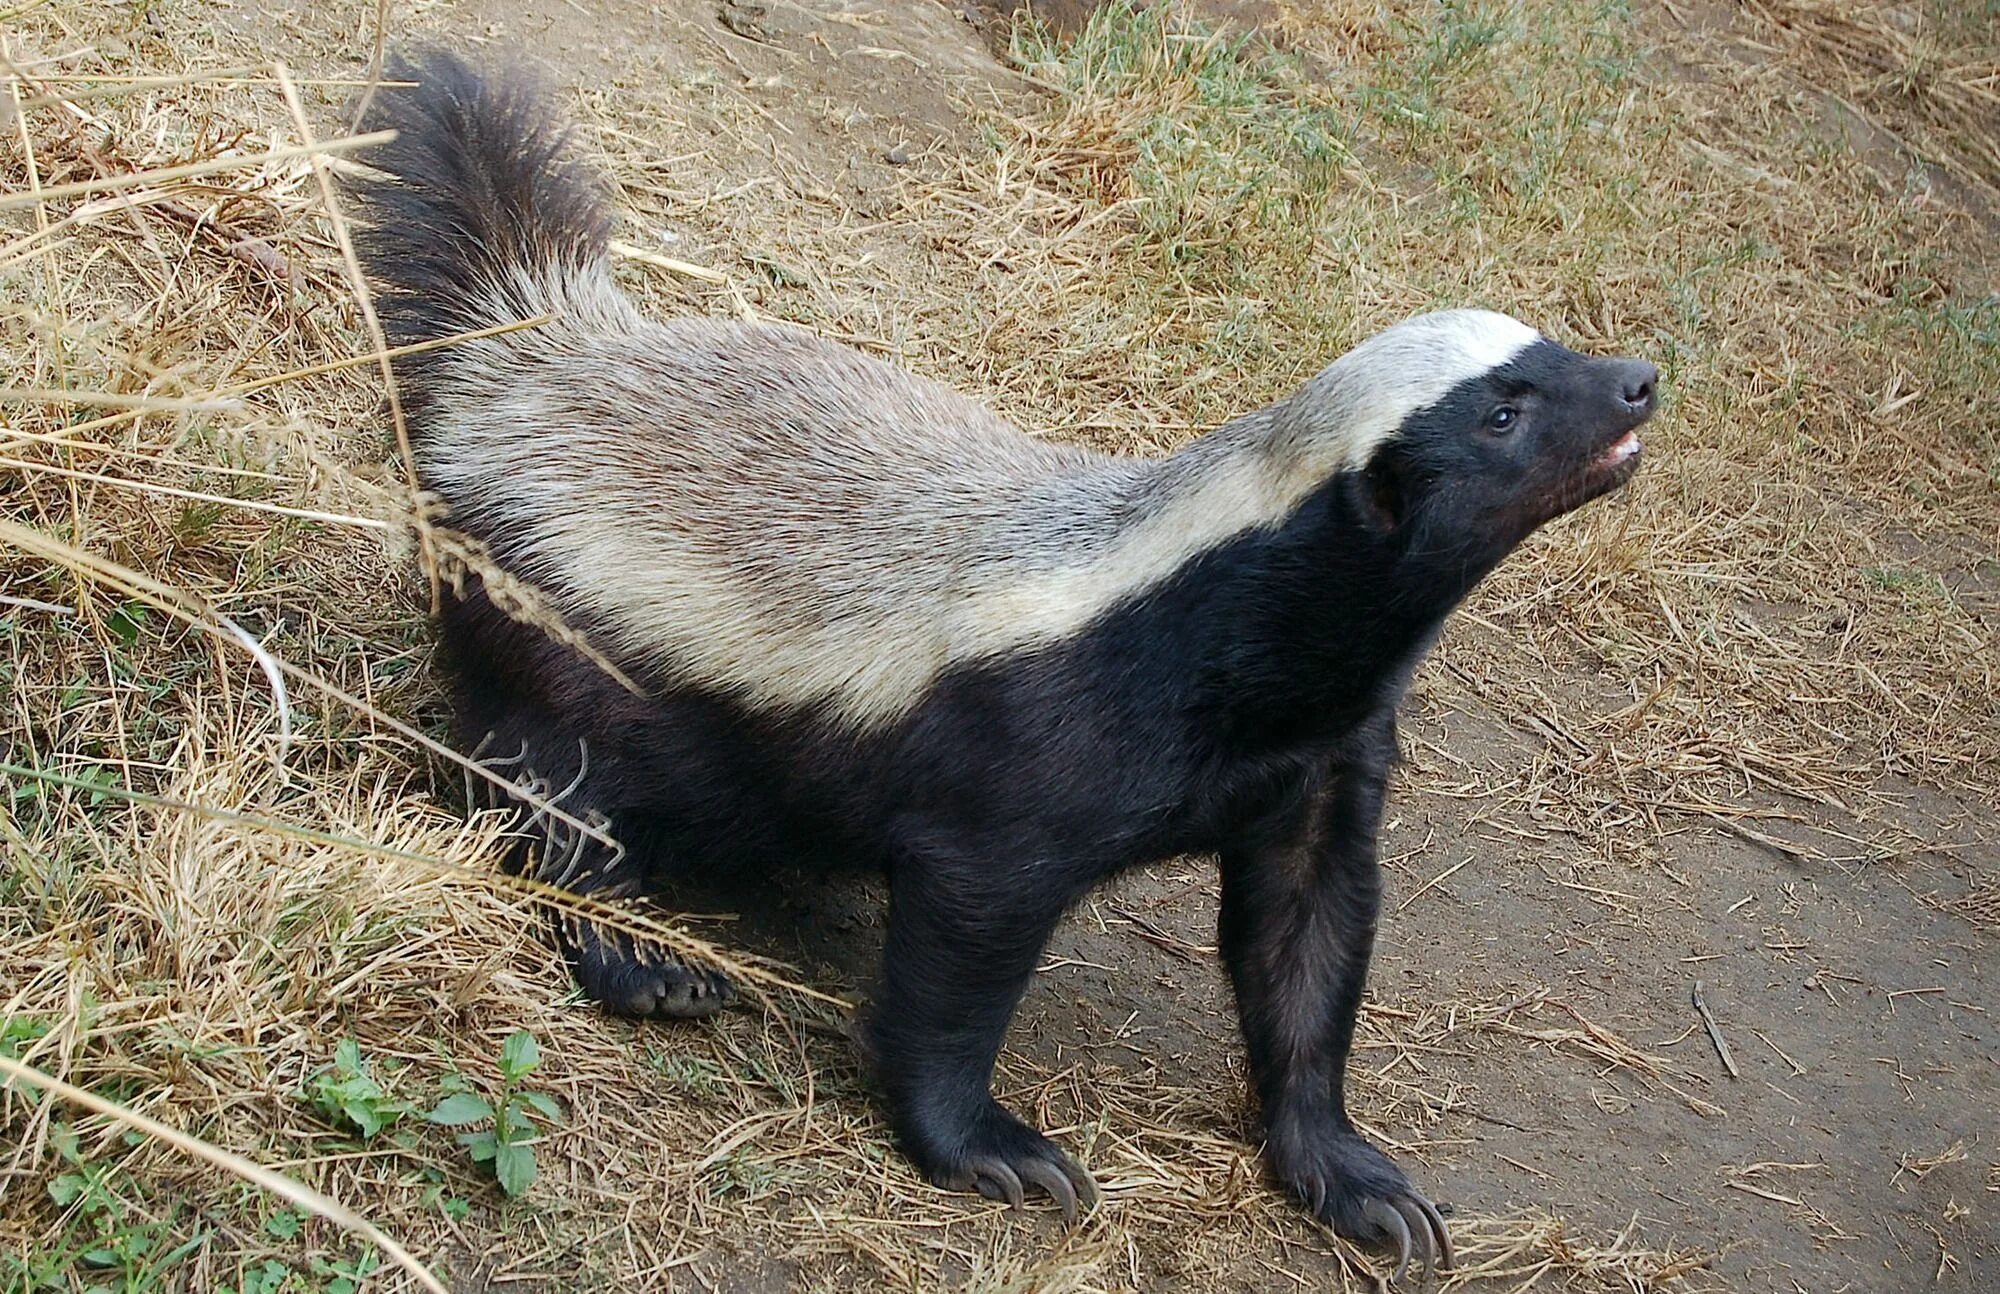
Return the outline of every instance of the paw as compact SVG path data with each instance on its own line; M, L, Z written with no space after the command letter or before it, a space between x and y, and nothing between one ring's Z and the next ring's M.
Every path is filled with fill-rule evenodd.
M1066 1224L1074 1224L1080 1211L1095 1208L1099 1197L1092 1177L1048 1140L987 1099L986 1108L965 1121L966 1126L958 1132L909 1139L911 1153L933 1183L949 1190L974 1191L1020 1210L1031 1187L1047 1195L1060 1207Z
M1328 1131L1296 1139L1289 1148L1274 1141L1270 1151L1274 1167L1285 1184L1324 1222L1344 1237L1395 1251L1398 1263L1390 1280L1399 1282L1415 1257L1439 1273L1452 1270L1455 1259L1447 1228L1437 1209L1411 1185L1404 1173L1385 1155L1354 1133Z
M737 999L732 981L719 971L691 968L665 952L638 952L621 936L605 936L587 927L569 934L570 956L576 980L585 993L613 1014L634 1018L700 1018L716 1014Z

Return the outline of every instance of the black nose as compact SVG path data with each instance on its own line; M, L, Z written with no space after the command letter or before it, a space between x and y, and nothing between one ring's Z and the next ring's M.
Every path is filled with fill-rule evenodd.
M1611 378L1623 403L1634 413L1649 414L1655 406L1658 371L1656 365L1643 360L1619 360Z

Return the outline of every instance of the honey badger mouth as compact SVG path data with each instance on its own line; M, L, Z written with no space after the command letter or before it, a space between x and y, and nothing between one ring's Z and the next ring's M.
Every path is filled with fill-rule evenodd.
M1637 472L1643 453L1643 445L1636 426L1626 430L1591 459L1584 470L1580 503L1617 489L1628 481Z
M1572 467L1555 469L1559 473L1529 507L1533 526L1547 523L1623 486L1638 472L1643 456L1643 444L1637 430L1654 413L1650 403L1644 408L1633 408L1579 463L1571 458Z

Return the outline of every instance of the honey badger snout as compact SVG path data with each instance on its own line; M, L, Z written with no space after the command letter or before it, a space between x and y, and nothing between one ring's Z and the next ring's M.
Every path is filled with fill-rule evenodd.
M1655 411L1658 369L1653 363L1638 359L1622 358L1605 361L1608 368L1606 378L1618 401L1632 417L1635 426L1647 419Z
M1583 407L1566 454L1576 454L1585 465L1557 495L1552 512L1557 515L1622 485L1636 472L1643 449L1637 430L1653 415L1660 401L1660 369L1649 362L1627 358L1602 358L1588 362L1573 393Z

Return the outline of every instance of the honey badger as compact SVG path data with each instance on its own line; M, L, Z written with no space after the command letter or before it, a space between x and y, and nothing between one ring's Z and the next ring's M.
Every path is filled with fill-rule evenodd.
M564 129L532 87L432 50L394 64L365 126L399 133L364 159L377 175L356 185L370 223L361 246L391 343L405 346L547 315L549 322L398 358L421 480L510 575L529 582L640 687L637 695L573 648L500 612L475 582L443 607L441 632L464 743L507 754L630 847L620 854L568 839L564 877L586 892L647 892L680 876L758 873L798 863L884 868L892 891L885 954L867 1033L899 1144L934 1182L1019 1203L1034 1187L1071 1214L1096 1196L1087 1173L991 1097L995 1055L1054 924L1097 883L1122 869L1184 853L1220 856L1220 934L1277 1177L1337 1231L1448 1266L1451 1244L1438 1212L1348 1119L1343 1079L1379 910L1377 842L1400 697L1448 613L1535 528L1625 483L1640 463L1636 429L1655 409L1656 368L1641 360L1585 357L1505 315L1464 309L1421 315L1360 343L1291 395L1154 458L1122 457L1028 435L943 386L792 327L644 317L612 282L606 189L566 151ZM701 1016L734 994L719 972L651 958L584 929L565 936L579 983L610 1010L632 1016Z

